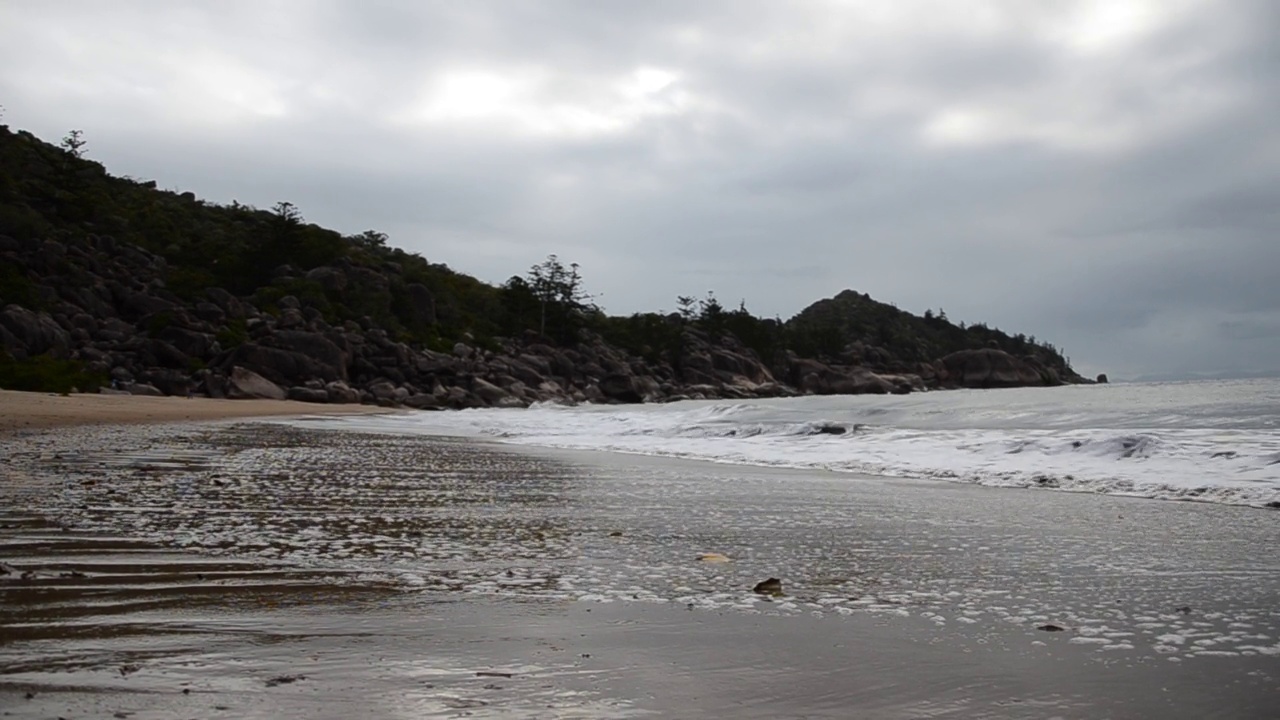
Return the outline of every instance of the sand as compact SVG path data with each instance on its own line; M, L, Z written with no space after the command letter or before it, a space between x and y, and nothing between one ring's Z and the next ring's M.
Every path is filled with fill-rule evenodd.
M155 397L100 394L78 394L66 395L0 390L0 434L16 431L82 425L155 423L217 420L271 416L336 415L382 413L389 412L386 408L358 405L325 405L286 401L262 400L223 400L204 398Z

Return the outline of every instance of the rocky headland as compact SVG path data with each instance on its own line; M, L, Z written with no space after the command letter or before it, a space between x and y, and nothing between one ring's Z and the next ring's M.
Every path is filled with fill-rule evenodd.
M691 398L744 398L820 394L901 393L938 388L994 388L1083 382L1055 347L979 325L966 328L929 313L920 318L850 290L815 304L787 322L753 317L744 307L728 312L711 296L701 301L681 297L681 313L608 317L583 296L576 266L570 271L555 258L498 288L386 245L386 237L372 231L350 238L306 223L288 202L266 211L240 205L218 206L138 180L113 177L71 148L51 146L29 134L0 129L0 386L23 389L294 400L313 403L360 403L426 409L526 406L536 402L660 402Z

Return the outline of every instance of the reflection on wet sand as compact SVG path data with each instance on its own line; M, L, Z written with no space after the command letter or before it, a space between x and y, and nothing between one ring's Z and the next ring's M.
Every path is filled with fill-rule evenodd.
M1280 570L1257 551L1280 541L1272 515L1251 510L883 481L605 456L519 455L472 442L308 430L283 424L225 427L94 428L0 439L8 458L0 495L0 706L15 717L90 716L369 717L621 717L650 713L680 717L1091 717L1268 717L1280 646ZM759 580L782 577L780 594L751 592Z

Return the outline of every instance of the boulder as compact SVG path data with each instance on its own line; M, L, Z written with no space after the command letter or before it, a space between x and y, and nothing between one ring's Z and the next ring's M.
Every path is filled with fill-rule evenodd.
M348 285L348 279L345 273L339 268L327 266L314 268L306 273L305 279L319 283L327 293L340 294L346 290Z
M289 388L286 394L287 399L303 402L316 403L329 403L329 395L327 391L323 389L317 389L301 386L294 386Z
M512 396L509 393L500 387L480 378L475 378L472 387L472 392L486 403L494 406L498 406Z
M278 385L249 369L239 366L234 366L228 379L227 396L232 399L265 399L282 400L286 398L286 392Z
M386 380L380 380L369 385L367 390L375 399L380 400L393 401L397 388L393 382Z
M944 381L947 385L971 388L995 388L1051 385L1051 379L1045 377L1027 362L996 348L980 348L952 353L940 359L945 371L946 377Z
M318 379L328 382L342 379L337 369L300 352L271 347L259 342L248 342L237 347L219 359L217 364L222 368L240 366L259 374L276 384L289 386L302 384L311 379Z
M403 405L412 408L422 410L438 410L443 408L442 402L433 394L419 393L410 396L403 401Z
M638 387L633 376L614 373L602 378L597 385L600 393L609 400L624 403L639 403L644 401L644 391Z
M209 355L215 341L213 335L175 326L168 326L154 336L159 340L164 341L184 355L203 359Z
M1107 374L1103 373L1096 376L1096 383L1101 384L1105 384L1109 383Z
M143 372L139 376L139 380L160 390L162 394L172 396L183 396L188 394L193 388L192 380L187 373L180 370L160 368L153 368Z
M339 381L334 381L326 384L325 389L328 398L328 402L338 404L355 404L360 402L360 393L348 386L345 382Z
M324 334L314 332L293 330L280 330L262 340L264 345L304 355L329 369L333 376L325 380L348 380L349 350L345 350Z
M15 355L22 353L33 355L48 353L57 358L64 359L69 356L71 338L69 333L64 329L46 312L37 313L17 305L9 305L0 312L0 325L7 333L1 336L6 344L6 349Z
M131 395L155 397L163 397L164 393L159 389L152 385L144 383L130 383L123 388Z

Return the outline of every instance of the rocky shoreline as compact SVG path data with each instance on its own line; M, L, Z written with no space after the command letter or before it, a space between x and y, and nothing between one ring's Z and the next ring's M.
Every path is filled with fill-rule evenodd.
M482 347L458 341L448 353L400 342L370 317L330 325L318 309L292 295L282 296L268 309L220 288L209 288L197 302L184 301L166 287L167 261L144 248L92 234L79 241L29 240L0 236L0 260L40 280L32 286L40 311L13 302L0 311L0 347L19 360L43 355L80 361L89 372L108 379L101 391L138 395L284 399L313 403L358 403L426 409L527 406L536 402L583 403L664 402L685 399L733 399L820 394L904 393L939 388L1051 385L1084 380L1061 376L1032 357L1018 358L997 348L957 351L933 362L899 363L883 359L873 366L829 363L788 353L767 363L730 333L713 335L693 326L684 327L677 357L652 360L628 354L586 330L574 346L560 346L532 331ZM304 272L286 264L274 273L282 284L301 279L341 288L386 280L370 277L370 269L343 261ZM429 315L435 311L429 291L419 287L417 311ZM394 275L397 266L388 262L383 272Z

